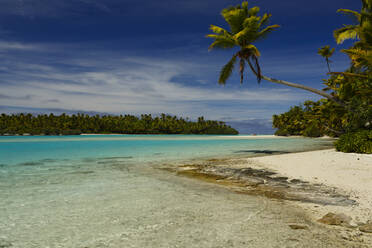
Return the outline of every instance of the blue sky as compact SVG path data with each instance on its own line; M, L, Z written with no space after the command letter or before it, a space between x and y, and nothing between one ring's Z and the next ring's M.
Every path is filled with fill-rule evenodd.
M165 113L194 118L202 115L209 119L223 120L237 126L244 132L264 132L270 129L271 116L288 110L290 106L300 103L307 99L316 100L317 96L303 91L276 85L263 81L259 86L254 77L247 73L245 83L241 86L236 72L224 88L217 84L219 70L231 57L232 51L207 51L211 40L205 38L211 24L227 27L219 13L224 8L242 1L212 0L160 0L156 1L114 0L0 0L0 112L13 113L23 112L42 113L80 112L121 114ZM324 60L316 53L319 47L329 44L339 50L350 45L336 46L331 31L351 22L348 18L336 13L338 8L360 9L360 0L327 0L299 1L256 0L248 2L251 7L257 5L265 12L272 13L272 24L280 24L281 28L256 45L262 53L261 64L264 74L285 80L301 83L321 89L327 70ZM349 62L345 56L338 52L333 59L332 70L341 71L347 68Z

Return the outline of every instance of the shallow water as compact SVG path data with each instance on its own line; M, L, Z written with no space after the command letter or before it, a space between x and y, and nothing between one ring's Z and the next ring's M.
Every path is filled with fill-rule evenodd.
M206 158L255 154L259 150L288 152L312 149L329 145L331 141L295 138L271 139L219 136L79 136L75 137L0 137L0 247L38 247L77 247L81 248L102 247L297 247L332 247L336 244L340 247L349 247L335 232L325 231L322 227L308 222L302 212L284 203L263 198L237 194L219 186L173 175L156 168L163 162L175 162ZM293 231L287 226L291 223L305 223L311 229Z

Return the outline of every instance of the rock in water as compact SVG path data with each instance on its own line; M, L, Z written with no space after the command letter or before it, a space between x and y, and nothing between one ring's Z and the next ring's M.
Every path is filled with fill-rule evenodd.
M344 214L339 214L331 213L332 212L328 213L320 219L319 218L318 222L329 225L337 225L341 226L350 227L350 222L352 219L351 217L347 216Z
M361 232L370 233L372 233L372 222L370 222L366 224L360 226L359 229Z

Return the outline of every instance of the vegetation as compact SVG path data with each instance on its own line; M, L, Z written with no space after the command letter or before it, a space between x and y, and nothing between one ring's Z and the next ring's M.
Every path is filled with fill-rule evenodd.
M318 137L324 135L340 138L336 145L339 150L347 152L354 152L371 153L372 113L372 0L361 0L362 7L360 12L344 9L337 10L353 18L353 24L344 26L334 32L335 41L340 44L349 39L356 40L351 48L340 50L349 56L351 63L350 68L344 72L331 72L329 59L336 50L324 45L317 53L325 58L330 76L324 82L325 88L321 90L314 89L309 87L267 77L261 74L261 70L258 61L260 54L257 48L253 43L265 37L272 31L279 27L278 25L267 26L270 15L258 16L259 8L255 7L248 9L248 3L244 2L240 5L222 10L222 15L229 25L229 31L212 25L211 30L215 33L207 36L214 39L209 49L239 47L239 50L223 68L220 74L219 83L224 84L231 74L238 58L240 64L241 84L243 80L243 75L246 62L259 81L263 79L268 81L302 89L315 93L326 98L317 102L307 101L302 106L295 106L285 113L273 116L273 126L278 129L276 135L301 135L311 137Z
M361 130L359 131L353 132L345 134L340 137L335 144L338 151L363 153L372 154L372 130Z
M312 137L318 137L323 135L327 135L333 137L338 137L343 134L356 131L361 129L370 130L372 127L372 82L371 78L355 77L348 77L341 75L333 75L330 79L326 80L325 84L328 88L333 90L335 94L346 103L346 108L326 99L315 102L311 101L307 101L301 106L292 107L288 112L278 115L273 115L273 127L278 128L276 135L302 135ZM312 127L316 127L319 132L308 132Z
M276 83L309 91L327 98L337 103L342 104L338 98L324 91L316 89L303 85L289 82L272 78L262 75L258 59L260 57L260 53L258 49L253 43L267 37L271 32L280 27L279 25L268 25L271 15L266 13L261 16L258 15L260 9L258 6L248 9L248 2L244 1L241 5L234 6L222 10L221 14L229 26L229 30L213 25L209 26L213 34L206 35L209 38L213 38L214 42L210 45L209 49L231 49L235 47L239 47L239 51L235 53L231 59L222 69L220 73L219 80L219 84L225 84L227 80L231 75L238 58L239 60L239 69L241 78L240 82L243 83L244 76L244 71L247 63L253 73L256 75L259 83L263 79L273 83Z
M83 114L79 114L70 116L65 114L58 116L52 114L48 115L42 115L34 116L30 114L24 114L10 115L2 114L0 117L0 135L8 134L11 135L27 133L33 135L74 135L84 133L98 133L103 134L107 133L130 134L237 134L239 132L222 122L206 120L200 116L196 122L185 119L163 114L159 117L153 117L150 115L143 115L139 118L132 115L108 116L110 115L98 116L100 115L91 116Z
M325 58L329 73L330 72L331 72L330 66L330 62L331 62L329 59L333 54L335 52L335 48L332 48L332 50L328 44L327 46L325 46L319 49L318 52L319 55Z

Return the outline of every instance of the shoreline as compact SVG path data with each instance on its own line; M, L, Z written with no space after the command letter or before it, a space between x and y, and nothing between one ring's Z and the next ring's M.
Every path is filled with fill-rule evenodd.
M320 224L320 219L328 213L333 213L343 217L346 222L338 223L327 223L329 228L335 228L344 235L345 239L356 240L362 239L366 243L372 243L372 186L372 155L338 152L334 149L317 150L285 154L252 157L217 159L210 159L200 163L185 164L174 168L162 168L180 175L189 177L224 186L238 193L261 196L281 201L285 201L304 210L312 221Z
M342 212L353 218L353 223L372 221L372 155L367 154L345 153L335 151L335 149L327 149L291 154L285 154L261 157L251 158L246 159L246 162L253 168L267 169L275 172L282 176L286 177L290 180L296 179L305 181L315 185L324 185L335 189L336 191L347 195L357 203L353 206L339 207L328 205L322 206L301 205L312 212L315 218L321 218L326 212L337 211Z

